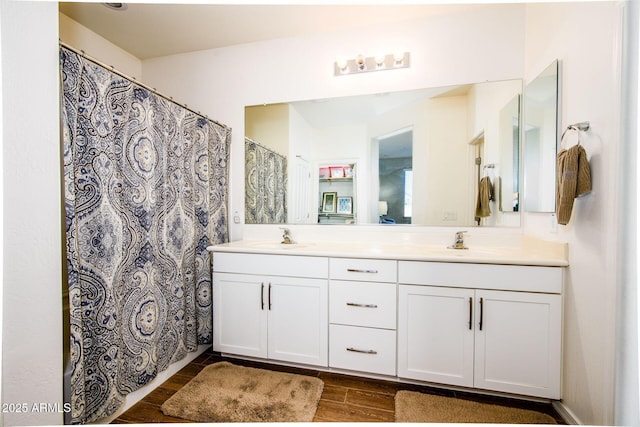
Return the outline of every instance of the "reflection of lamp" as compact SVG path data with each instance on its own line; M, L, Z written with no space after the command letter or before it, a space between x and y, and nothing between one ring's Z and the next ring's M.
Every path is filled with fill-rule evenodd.
M388 205L387 201L379 201L378 209L379 211L379 215L382 216L387 215L388 213Z
M379 219L379 223L384 224L394 224L397 222L393 219L387 217L388 211L388 202L386 201L379 201L378 203Z
M387 201L379 201L378 204L379 218L379 222L382 223L383 221L383 217L387 215L388 211L388 205Z

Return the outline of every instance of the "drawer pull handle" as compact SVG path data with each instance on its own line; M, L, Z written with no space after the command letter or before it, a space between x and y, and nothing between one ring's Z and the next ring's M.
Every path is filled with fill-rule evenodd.
M374 350L364 350L348 347L350 348L346 348L347 351L359 353L375 355L378 352Z
M375 304L364 304L347 302L346 305L349 306L355 307L372 308L376 308L379 306Z
M377 274L378 272L378 270L372 269L356 269L348 268L347 270L348 272L363 273L368 273Z

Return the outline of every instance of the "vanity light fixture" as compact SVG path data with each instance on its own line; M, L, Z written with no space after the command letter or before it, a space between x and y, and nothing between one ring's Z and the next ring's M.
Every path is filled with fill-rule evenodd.
M406 68L410 67L410 52L400 52L392 54L377 54L374 56L366 57L363 55L359 55L352 59L343 59L337 60L334 64L334 73L336 76L366 72Z

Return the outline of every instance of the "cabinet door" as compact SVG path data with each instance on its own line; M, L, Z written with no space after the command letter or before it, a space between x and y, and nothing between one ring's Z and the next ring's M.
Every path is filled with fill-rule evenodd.
M474 290L459 288L443 288L439 287L400 285L399 290L398 327L398 377L463 386L473 386L474 313L472 313Z
M268 318L269 329L268 340L268 355L270 359L300 363L319 366L328 366L328 280L315 279L280 277L270 277L267 282Z
M561 333L561 296L556 294L541 294L501 291L486 291L476 290L477 314L475 364L475 386L480 388L556 399L560 399Z
M255 357L267 357L267 309L266 290L263 294L264 287L268 284L258 276L248 275L219 273L213 272L213 336L214 340L213 349L217 351Z

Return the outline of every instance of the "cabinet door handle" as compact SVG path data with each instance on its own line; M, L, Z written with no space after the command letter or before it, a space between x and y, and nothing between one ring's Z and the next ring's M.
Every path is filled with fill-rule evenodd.
M271 294L271 287L272 289L271 283L269 283L268 288L268 308L270 312L272 307Z
M483 298L480 298L480 317L479 326L479 330L482 331L483 327Z
M379 306L375 304L364 304L348 302L345 304L348 306L356 307L371 308L376 308Z
M264 282L261 282L261 310L264 310Z
M378 352L374 350L364 350L348 347L350 348L346 348L347 351L359 353L375 355Z
M349 272L364 273L368 273L377 274L378 272L378 270L372 269L356 269L348 268L347 271Z
M469 317L468 324L469 330L472 330L473 327L472 322L472 316L473 304L473 300L470 296L469 299Z

